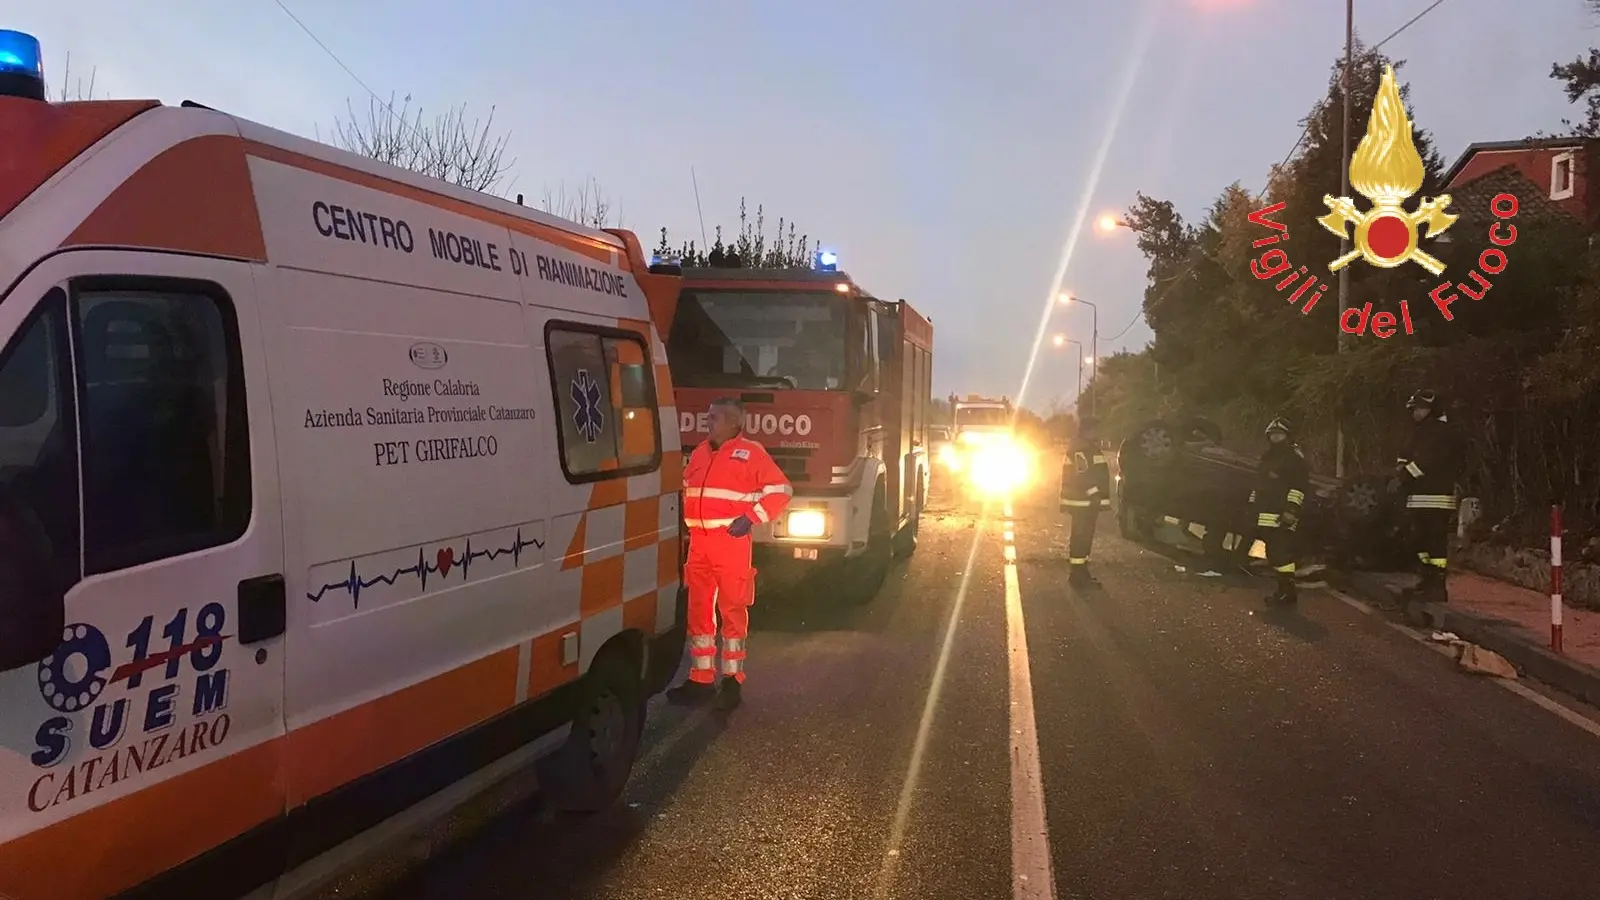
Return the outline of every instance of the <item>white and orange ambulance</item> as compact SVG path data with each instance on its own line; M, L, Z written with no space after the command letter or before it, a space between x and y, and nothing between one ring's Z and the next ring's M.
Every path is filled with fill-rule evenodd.
M681 656L679 497L682 463L665 352L650 311L675 299L678 278L651 273L634 234L594 230L188 103L44 102L37 41L0 31L0 228L0 896L13 900L286 896L386 823L518 752L545 760L565 804L599 808L619 795L640 746L645 700L674 673Z

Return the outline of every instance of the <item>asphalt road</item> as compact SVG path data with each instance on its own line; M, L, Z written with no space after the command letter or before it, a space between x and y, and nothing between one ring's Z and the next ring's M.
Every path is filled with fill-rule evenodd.
M1309 591L1293 613L1264 613L1265 583L1224 583L1177 572L1171 559L1120 540L1106 516L1095 556L1101 588L1078 593L1066 588L1065 523L1052 508L1019 508L1014 526L1015 582L1025 626L1055 896L1062 898L1392 900L1440 898L1593 898L1600 890L1600 740L1507 690L1456 670L1452 662L1326 593ZM921 547L870 606L847 610L814 595L764 596L758 600L745 705L726 723L652 702L647 746L623 803L608 813L586 818L553 817L535 802L512 809L382 892L386 900L761 898L976 900L1013 897L1013 783L1004 524L942 504L924 524Z

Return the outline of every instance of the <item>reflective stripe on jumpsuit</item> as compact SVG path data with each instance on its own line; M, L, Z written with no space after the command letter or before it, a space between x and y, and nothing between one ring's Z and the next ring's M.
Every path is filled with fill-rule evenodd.
M784 511L793 489L762 446L740 435L713 450L707 441L692 452L684 490L685 524L691 536L684 577L689 596L687 624L691 657L690 682L713 684L717 676L717 635L720 627L722 642L721 674L741 683L745 680L746 643L749 632L749 607L754 601L756 572L752 565L752 539L749 534L735 537L727 528L743 515L756 523L768 523Z
M744 678L745 644L749 631L749 607L754 599L755 570L751 566L752 539L732 537L725 529L693 532L685 568L685 579L690 598L687 625L690 636L691 670L689 680L709 684L716 679L718 619L722 638L722 673L742 682Z

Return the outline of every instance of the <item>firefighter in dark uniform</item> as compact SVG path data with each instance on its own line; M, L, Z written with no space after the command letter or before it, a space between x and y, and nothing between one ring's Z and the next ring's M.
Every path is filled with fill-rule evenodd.
M1461 463L1461 446L1455 429L1448 421L1444 407L1435 391L1421 388L1406 403L1415 424L1408 446L1397 462L1397 476L1390 486L1405 496L1406 515L1422 573L1416 587L1406 592L1408 601L1447 602L1447 560L1450 532L1457 505L1455 489Z
M1069 542L1069 583L1076 586L1088 586L1096 583L1089 573L1088 567L1098 516L1111 505L1109 465L1097 434L1097 422L1092 418L1080 418L1076 435L1069 446L1063 469L1060 498L1060 509L1069 514L1071 523Z
M1276 588L1267 602L1277 604L1294 604L1297 599L1296 583L1297 529L1309 480L1309 467L1300 448L1291 439L1291 431L1287 422L1281 417L1272 419L1264 432L1269 444L1258 464L1255 487L1249 499L1255 508L1257 532L1265 544L1268 564L1275 572Z

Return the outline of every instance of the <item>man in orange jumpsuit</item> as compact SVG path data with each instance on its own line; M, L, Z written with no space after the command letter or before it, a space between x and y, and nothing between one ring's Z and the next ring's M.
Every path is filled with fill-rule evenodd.
M688 681L668 692L668 701L678 705L698 705L714 699L719 707L728 711L740 704L749 622L749 607L754 599L751 528L757 523L769 523L781 515L792 495L792 486L761 444L743 436L744 410L740 401L725 397L714 402L709 409L709 437L691 452L683 479L684 522L691 540L684 575L688 591L688 635L691 663ZM716 687L717 617L721 619L723 681Z

